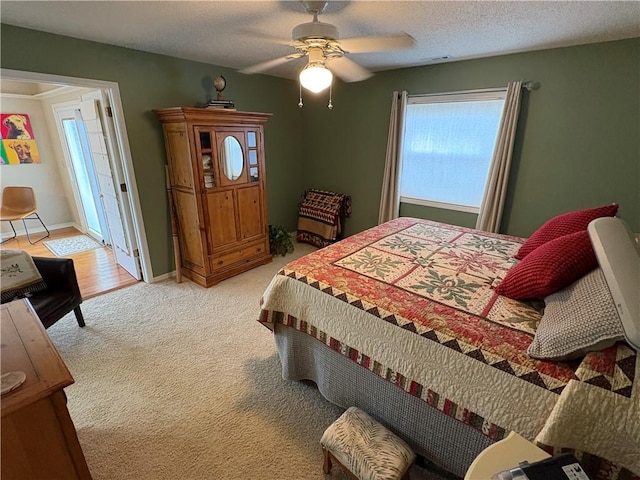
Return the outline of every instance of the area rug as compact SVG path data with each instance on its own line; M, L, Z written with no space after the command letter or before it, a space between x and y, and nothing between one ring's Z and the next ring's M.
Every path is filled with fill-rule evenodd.
M85 235L79 235L61 239L51 240L42 242L55 256L62 257L81 252L92 250L101 247L97 242Z
M152 284L142 283L86 300L82 305L86 326L80 329L71 314L47 330L76 381L64 390L68 398L68 407L90 470L94 480L147 480L170 479L193 480L349 480L337 466L330 477L322 473L323 458L319 441L323 432L344 410L326 401L312 384L284 381L272 333L257 322L261 295L277 271L291 260L315 248L297 243L293 254L275 257L273 262L224 281L210 288L203 288L185 279L180 285L170 279ZM443 480L440 476L413 465L410 480Z

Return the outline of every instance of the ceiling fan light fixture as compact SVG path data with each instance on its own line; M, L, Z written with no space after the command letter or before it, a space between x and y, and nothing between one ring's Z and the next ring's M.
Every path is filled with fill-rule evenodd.
M302 87L314 93L318 93L326 89L331 85L333 77L332 73L326 68L322 62L313 62L306 65L299 75L299 79Z

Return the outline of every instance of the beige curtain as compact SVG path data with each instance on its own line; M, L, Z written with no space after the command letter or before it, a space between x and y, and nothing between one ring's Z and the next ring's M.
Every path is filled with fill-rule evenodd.
M497 233L499 231L508 181L520 105L522 81L508 83L502 119L499 129L495 147L476 224L476 228L484 231Z
M404 118L408 95L406 91L399 92L394 90L391 110L387 145L385 166L380 203L378 223L380 224L395 218L399 217L399 191L400 169L401 165L400 158L402 150L402 139L404 127Z

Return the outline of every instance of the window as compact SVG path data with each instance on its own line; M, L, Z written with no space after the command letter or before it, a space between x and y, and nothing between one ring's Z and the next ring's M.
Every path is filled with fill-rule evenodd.
M506 90L444 94L409 97L405 115L400 182L400 201L403 202L477 213L480 206L504 105Z

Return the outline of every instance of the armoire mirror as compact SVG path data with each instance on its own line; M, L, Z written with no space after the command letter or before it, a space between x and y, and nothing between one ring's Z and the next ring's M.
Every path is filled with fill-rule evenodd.
M233 136L230 135L225 137L223 141L220 145L220 161L224 175L230 180L235 180L239 178L242 173L244 164L242 147L237 139Z

